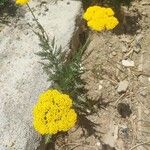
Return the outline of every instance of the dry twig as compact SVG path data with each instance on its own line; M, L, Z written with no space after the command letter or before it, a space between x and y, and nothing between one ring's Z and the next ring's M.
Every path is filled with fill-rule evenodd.
M136 145L129 149L130 150L132 150L138 147L146 144L150 144L150 141L146 141L148 142L144 142Z

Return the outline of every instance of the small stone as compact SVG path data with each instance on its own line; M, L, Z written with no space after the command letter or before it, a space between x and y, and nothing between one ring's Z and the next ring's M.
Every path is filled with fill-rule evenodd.
M146 12L142 12L142 15L147 17L148 16Z
M99 83L102 84L103 84L103 80L100 80Z
M137 35L136 39L135 37L136 42L141 42L142 38L143 40L143 36L144 35L141 34Z
M87 113L91 113L91 112L88 108L87 111L86 109Z
M141 31L143 30L139 29L137 30L137 34L140 33L141 33Z
M138 117L135 115L133 115L132 118L134 120Z
M126 67L134 67L135 63L134 65L134 61L128 59L126 60L122 60L122 65Z
M125 125L121 125L120 128L121 132L123 133L127 133L129 129L127 125L123 124Z
M113 56L116 56L117 54L114 50L112 53Z
M118 85L117 91L118 93L122 93L126 92L127 88L128 88L129 82L125 80L124 81L120 81Z
M98 88L100 91L102 89L102 85L99 85Z
M150 113L148 109L144 110L144 113L147 115Z
M127 50L126 46L122 45L121 48L122 52L125 53L127 52Z
M97 146L101 146L101 143L99 142L96 143Z

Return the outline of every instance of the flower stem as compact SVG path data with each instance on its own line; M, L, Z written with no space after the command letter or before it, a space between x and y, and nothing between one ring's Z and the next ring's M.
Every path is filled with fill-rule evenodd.
M43 36L46 40L47 41L49 41L48 35L44 29L43 27L35 16L34 13L28 3L26 4L34 19L34 20L37 24L39 29L40 29Z

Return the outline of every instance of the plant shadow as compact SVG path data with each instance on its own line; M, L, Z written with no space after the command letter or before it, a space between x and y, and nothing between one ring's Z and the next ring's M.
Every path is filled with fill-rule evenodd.
M131 5L132 0L90 0L86 1L83 1L83 8L85 12L89 6L93 6L95 5L105 7L109 7L113 9L116 15L115 15L118 19L119 20L119 24L113 31L116 35L127 34L131 35L135 35L137 32L141 27L139 23L139 22L142 18L142 15L138 12L137 8L136 10L130 10L128 9L132 6Z
M15 17L17 13L17 6L16 6L14 1L9 0L3 4L0 5L0 23L6 24L9 23L9 19L7 18L11 17Z
M140 13L138 11L132 14L131 12L131 14L127 14L123 12L119 11L116 16L117 16L117 17L119 20L119 25L112 31L117 35L118 35L124 34L133 35L137 34L137 32L141 27L139 21L140 21L142 17Z

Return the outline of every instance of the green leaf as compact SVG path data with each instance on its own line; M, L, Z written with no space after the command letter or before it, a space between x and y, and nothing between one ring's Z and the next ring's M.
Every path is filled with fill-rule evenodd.
M45 138L45 144L50 143L52 138L52 135L46 135Z

